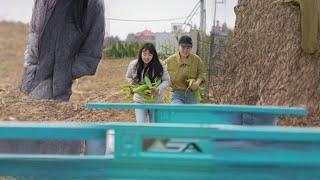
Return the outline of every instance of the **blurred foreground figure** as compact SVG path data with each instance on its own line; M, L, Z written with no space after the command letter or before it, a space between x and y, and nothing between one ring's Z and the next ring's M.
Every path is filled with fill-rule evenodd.
M71 89L73 80L86 75L94 75L97 67L100 61L104 37L105 24L104 15L104 4L103 0L36 0L34 6L32 17L30 24L29 39L24 60L24 71L21 86L21 91L26 94L31 98L36 99L52 99L68 101L72 93Z

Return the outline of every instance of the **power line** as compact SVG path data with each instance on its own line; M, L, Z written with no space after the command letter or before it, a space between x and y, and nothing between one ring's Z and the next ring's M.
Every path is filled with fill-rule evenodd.
M187 20L186 18L185 23L186 23L190 18L191 20L194 15L198 10L200 5L200 1L198 1L194 6L192 10L187 17Z
M132 22L157 22L170 21L174 21L184 19L188 17L180 17L178 18L174 18L164 19L160 19L144 20L130 19L114 18L106 18L107 20L116 21Z
M189 25L192 19L197 13L198 9L199 11L200 5L200 1L198 1L195 5L191 12L190 13L186 18L183 24L183 30L185 30L187 25Z

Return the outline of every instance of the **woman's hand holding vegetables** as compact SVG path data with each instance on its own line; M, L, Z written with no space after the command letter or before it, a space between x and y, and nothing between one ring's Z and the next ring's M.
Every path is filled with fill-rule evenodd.
M159 89L155 87L154 87L149 90L151 90L151 94L154 96L158 96L159 94Z

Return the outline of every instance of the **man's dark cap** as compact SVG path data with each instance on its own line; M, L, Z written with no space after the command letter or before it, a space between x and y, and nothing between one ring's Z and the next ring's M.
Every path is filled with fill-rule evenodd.
M181 36L179 40L179 45L181 46L188 47L192 47L192 38L190 36L184 35L185 36Z

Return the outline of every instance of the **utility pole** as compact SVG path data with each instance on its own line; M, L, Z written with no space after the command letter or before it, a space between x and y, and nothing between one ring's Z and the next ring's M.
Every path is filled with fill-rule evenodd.
M200 0L200 33L204 35L206 34L206 15L205 2L204 0Z
M200 0L200 25L197 40L197 46L198 44L197 50L197 54L202 58L205 63L206 65L208 61L207 57L205 53L205 46L204 41L206 34L206 11L205 0ZM207 91L205 93L207 97L208 95L208 87L206 87L206 88ZM208 82L207 84L206 82L206 86L207 86Z

